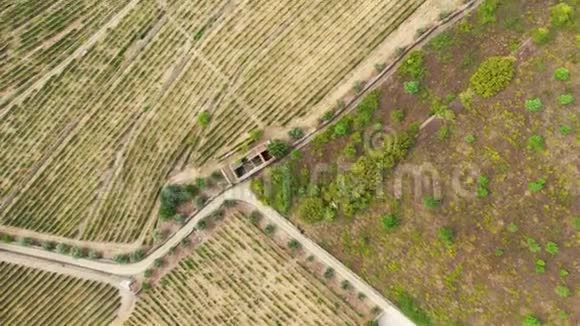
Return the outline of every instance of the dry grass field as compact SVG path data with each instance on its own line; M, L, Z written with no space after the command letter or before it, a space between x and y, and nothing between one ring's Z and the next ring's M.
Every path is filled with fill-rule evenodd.
M283 250L240 213L236 213L217 223L210 237L192 251L184 252L176 266L161 277L155 286L142 292L126 325L342 325L362 325L365 316L360 315L307 270L287 251Z
M117 311L121 304L118 290L113 286L93 281L89 281L8 263L0 262L0 325L7 325L101 325L108 325L116 318Z
M299 118L318 117L321 113L316 105L420 7L431 12L458 2L417 0L401 1L228 1L159 0L105 1L23 1L1 1L0 46L0 195L0 224L83 240L131 243L142 239L152 228L157 194L169 175L186 167L212 171L231 152L247 146L251 131L266 130L272 126L289 126Z

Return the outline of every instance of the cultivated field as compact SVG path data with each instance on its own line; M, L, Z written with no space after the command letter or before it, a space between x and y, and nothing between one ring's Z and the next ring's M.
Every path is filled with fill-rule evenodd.
M367 98L351 116L342 119L307 146L253 182L254 189L262 199L289 217L325 248L380 291L419 325L578 325L580 318L579 300L580 268L578 261L580 250L579 149L580 43L578 1L550 1L488 0L472 15L441 35L434 37L424 49L410 54L393 77ZM389 141L374 146L368 135L382 135ZM419 131L419 126L431 116L435 118ZM270 189L263 183L270 180Z
M117 311L121 304L118 290L112 286L93 281L89 281L3 262L0 262L0 325L108 325L116 318Z
M364 319L340 298L334 294L319 280L297 262L296 258L280 248L245 217L238 212L219 222L208 239L183 257L175 267L161 278L153 288L143 291L130 318L126 321L125 325L184 325L188 324L205 325L361 325Z
M230 151L245 147L251 130L266 130L271 125L284 126L299 117L318 117L321 113L312 109L404 21L423 5L439 9L441 1L412 0L408 1L259 1L243 2L221 1L31 1L2 1L0 56L3 62L0 73L0 224L84 240L130 242L140 240L153 228L157 193L170 173L190 166L211 171Z

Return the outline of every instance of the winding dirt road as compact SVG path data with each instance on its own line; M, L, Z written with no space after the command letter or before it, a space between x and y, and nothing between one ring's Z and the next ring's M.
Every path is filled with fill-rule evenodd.
M373 302L383 310L380 320L380 325L413 325L396 307L358 276L313 241L306 237L291 223L283 216L273 209L259 202L249 187L249 182L244 182L227 190L212 200L162 245L140 262L122 265L103 261L80 259L43 250L38 248L26 247L14 244L0 244L0 260L4 260L46 270L45 265L57 272L98 280L114 285L122 291L128 291L127 283L131 276L143 273L147 268L151 267L156 259L164 257L172 248L179 245L182 240L191 234L199 221L207 217L221 206L225 200L235 200L243 202L254 207L273 223L290 237L299 241L304 249L314 255L326 265L334 269L337 275L343 279L348 280L358 291L363 293Z

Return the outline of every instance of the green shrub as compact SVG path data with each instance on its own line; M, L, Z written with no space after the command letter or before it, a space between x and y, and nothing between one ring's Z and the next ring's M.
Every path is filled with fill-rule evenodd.
M26 247L30 246L32 243L32 239L28 237L23 237L19 239L19 244Z
M468 134L465 138L465 142L469 144L473 144L476 140L475 136L472 134Z
M526 100L525 105L526 110L530 112L539 112L543 106L541 99L537 98L533 98L535 99L530 99Z
M541 178L537 180L529 183L528 184L528 189L532 192L538 192L542 191L545 185L546 181L545 179Z
M403 121L405 117L405 113L404 111L400 109L396 109L391 112L391 120L392 120L399 123Z
M327 267L323 275L325 279L330 279L334 277L335 273L334 269L330 267Z
M115 255L113 258L114 261L120 264L127 264L129 261L129 256L125 254L117 254L119 255Z
M567 94L563 94L558 97L558 100L559 104L565 106L574 103L575 99L573 95L568 93Z
M572 133L572 127L568 125L562 124L564 125L560 125L559 130L562 135L566 136Z
M338 121L334 127L334 136L339 137L345 136L346 135L350 133L351 129L351 123L350 119L346 118L344 118L339 121Z
M562 268L559 271L559 276L563 278L563 277L567 277L569 274L569 273L566 269Z
M13 236L6 234L0 234L0 241L4 243L10 243L14 241L14 240Z
M297 127L292 129L289 132L289 136L293 139L297 140L302 138L303 136L304 138L304 131L300 128Z
M275 225L271 224L269 224L265 226L264 231L267 235L270 235L274 233L276 228Z
M529 250L534 253L537 253L541 251L541 247L540 244L534 239L529 237L526 239L526 243L527 245Z
M507 230L512 233L518 232L519 228L516 224L512 223L511 223L507 226Z
M500 257L503 256L504 252L504 250L500 248L496 248L498 249L495 249L494 254L496 257Z
M541 326L542 324L540 320L536 317L533 315L527 315L524 317L523 326Z
M545 273L546 266L546 262L544 260L540 259L537 259L535 263L535 272L539 274L541 274Z
M478 198L483 198L488 196L489 194L489 178L485 176L479 176L478 181L476 194Z
M320 197L309 197L300 201L298 208L298 216L302 222L311 224L319 222L323 220L325 211L324 208L324 203Z
M482 63L474 74L470 77L470 86L476 94L486 98L488 98L496 95L507 87L514 77L514 67L515 59L510 57L490 57Z
M436 51L442 51L448 48L453 45L453 38L451 34L447 32L443 32L433 38L429 44L429 48L430 47Z
M554 78L559 81L568 81L570 78L570 73L568 69L563 67L561 67L556 69L554 74Z
M580 216L577 216L572 219L572 224L573 228L577 231L580 231Z
M455 236L454 232L451 228L447 227L443 227L438 230L438 239L444 243L445 244L449 246L453 244Z
M347 280L343 280L341 283L341 289L346 291L350 289L351 289L351 285L349 281Z
M407 94L409 94L413 95L419 93L421 87L419 82L415 81L409 81L404 83L404 89Z
M288 243L288 248L294 251L299 250L301 247L301 245L299 241L295 239L290 239Z
M153 270L149 268L145 270L144 273L144 277L149 278L153 276Z
M57 253L62 254L67 254L69 253L71 248L67 244L61 243L60 243L56 245L55 249Z
M44 250L49 251L50 251L54 250L55 246L55 243L50 241L46 241L42 242L41 246Z
M418 326L430 326L433 324L429 316L426 311L421 308L413 297L403 290L399 290L396 294L396 302L399 309Z
M396 215L392 214L387 214L382 217L382 225L384 229L390 231L395 229L400 225L400 221L398 217Z
M332 110L328 110L330 111L326 111L323 115L321 119L323 121L327 121L331 120L334 116L334 111Z
M437 135L438 139L442 141L445 140L449 139L449 138L451 135L451 129L448 125L444 125L438 130Z
M154 260L153 265L154 267L159 268L163 266L165 262L163 258L158 258Z
M131 253L129 257L130 262L133 263L143 260L145 256L145 253L143 249L137 249L137 250Z
M264 134L263 130L259 129L254 129L256 130L252 130L249 134L249 141L250 143L254 143L262 139L262 138Z
M545 251L552 255L556 255L559 251L559 247L558 247L557 243L550 241L546 243L545 247Z
M197 120L199 124L203 127L205 127L209 124L210 120L210 115L208 111L202 111L198 116Z
M565 27L574 23L574 9L569 5L562 2L549 8L550 12L551 22L553 26L560 27Z
M82 258L87 256L87 252L86 249L78 247L73 247L70 253L74 258Z
M354 90L355 94L359 94L363 91L365 86L365 82L363 81L356 81L353 86L353 92Z
M267 148L268 152L272 155L277 158L281 158L288 154L290 152L291 148L287 143L281 140L277 139L273 139L268 143Z
M538 45L543 45L549 42L551 38L549 29L545 27L540 27L538 28L533 30L531 34L533 42Z
M559 296L565 298L570 296L571 292L569 288L563 285L558 285L555 289L555 293Z
M485 24L494 23L496 20L496 14L499 3L499 0L485 0L480 6L478 10L478 15L480 24L485 25Z
M432 196L428 196L424 198L423 201L424 206L431 209L435 209L440 207L441 203L441 201Z
M533 135L528 139L528 143L527 148L530 150L537 152L541 151L545 149L545 140L543 136L537 135Z
M418 50L410 53L409 55L403 62L399 69L399 73L401 76L415 80L421 80L424 76L425 72L424 63L425 54L422 50Z
M262 214L259 211L255 210L251 212L249 216L250 222L255 225L258 225L262 218Z
M101 252L98 251L94 249L89 249L88 254L88 258L91 259L100 259L102 256Z
M196 229L200 230L204 230L207 229L208 224L206 220L207 219L203 219L199 221L198 221L196 225Z

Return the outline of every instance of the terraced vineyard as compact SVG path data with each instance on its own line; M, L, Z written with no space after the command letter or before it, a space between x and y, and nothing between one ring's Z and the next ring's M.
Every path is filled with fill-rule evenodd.
M104 325L109 324L115 319L117 310L120 306L120 299L117 289L109 285L43 271L4 262L0 262L0 323L2 325Z
M156 197L168 174L188 166L214 166L230 152L247 143L250 131L274 125L285 125L297 117L322 114L313 108L361 61L422 5L433 4L425 0L399 1L254 1L246 3L227 1L132 1L77 1L38 2L34 1L2 2L2 16L0 53L3 63L0 73L0 167L0 224L84 240L130 242L140 240L154 227ZM208 126L201 126L197 121L199 114L206 111L212 116ZM95 33L102 33L103 37L91 41Z
M210 325L361 325L363 320L359 315L300 265L288 254L282 251L243 216L236 215L229 217L217 227L214 234L193 252L179 262L178 266L162 277L158 285L148 291L138 301L127 325L183 325L187 324Z

